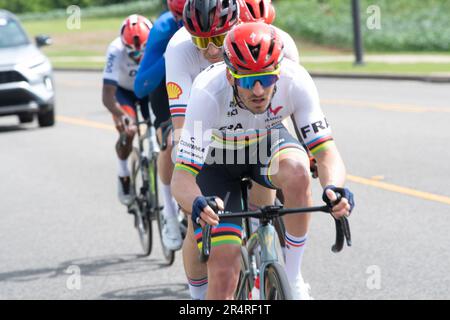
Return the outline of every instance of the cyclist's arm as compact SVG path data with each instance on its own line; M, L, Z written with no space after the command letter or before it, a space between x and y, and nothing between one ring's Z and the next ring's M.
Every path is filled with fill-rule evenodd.
M135 93L139 98L143 98L153 92L163 79L165 75L165 62L164 53L168 44L170 39L178 28L176 23L171 14L163 14L155 23L150 33L143 59L141 63L135 80L134 89Z
M292 36L286 32L279 28L275 27L281 38L283 42L284 48L284 57L296 63L300 63L299 50Z
M331 128L322 111L318 94L317 89L311 77L303 67L298 67L301 69L299 81L293 81L290 90L290 100L293 107L294 117L299 131L305 143L312 154L316 158L318 165L319 178L322 186L324 187L328 185L343 186L345 182L346 171L344 164L333 139L332 135Z
M330 185L340 187L344 186L346 177L346 171L345 166L338 150L334 141L331 141L328 146L326 150L319 152L315 155L315 159L317 160L319 179L322 186L323 187Z
M174 171L171 183L172 193L183 211L190 215L192 212L192 205L196 197L202 195L201 191L196 182L196 178L186 171L177 170Z
M107 54L107 62L104 70L103 77L102 100L104 105L114 116L121 117L123 113L116 99L116 93L119 80L119 61L120 51L113 44L109 46Z
M116 96L117 87L115 85L109 84L105 84L104 82L102 92L102 100L104 105L111 113L112 114L117 117L121 117L123 114L123 112L118 104L115 96Z
M179 140L177 134L183 127L186 109L190 95L190 92L193 82L189 69L193 62L189 60L186 56L182 47L173 41L176 36L173 37L168 46L165 54L166 62L166 83L169 100L170 110L173 125L175 132L175 141Z
M165 71L165 60L161 48L152 48L158 46L158 44L151 45L147 46L146 51L144 55L143 60L140 65L134 84L134 91L137 97L142 98L147 96L156 89L156 88L163 79Z
M194 90L188 105L185 124L182 131L182 135L178 146L176 163L171 184L174 197L183 209L190 214L192 209L192 205L196 197L202 195L201 191L196 183L196 177L202 168L207 156L209 146L211 142L211 129L214 127L215 121L218 117L217 104L209 94L202 90Z

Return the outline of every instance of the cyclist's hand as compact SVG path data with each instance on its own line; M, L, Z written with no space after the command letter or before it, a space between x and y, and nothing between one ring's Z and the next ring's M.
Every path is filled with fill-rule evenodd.
M332 215L337 219L344 217L348 217L351 213L354 207L354 202L353 193L349 189L345 188L339 188L332 185L325 187L324 192L322 197L324 201L328 204L328 206L332 208ZM341 196L340 201L336 204L338 198L337 193Z
M135 134L137 130L137 128L133 120L129 115L125 114L120 118L121 126L122 127L124 132L129 136L131 136Z
M200 224L203 228L207 224L214 226L217 226L219 223L219 217L207 202L214 202L217 206L218 210L224 210L224 203L220 198L216 197L208 197L200 196L195 199L193 204L192 211L191 219L194 224Z

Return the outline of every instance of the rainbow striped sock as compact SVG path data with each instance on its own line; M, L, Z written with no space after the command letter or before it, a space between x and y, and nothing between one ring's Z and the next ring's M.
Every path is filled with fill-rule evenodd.
M188 282L190 294L192 300L205 300L208 284L208 279L206 276L205 278L197 279L188 278Z

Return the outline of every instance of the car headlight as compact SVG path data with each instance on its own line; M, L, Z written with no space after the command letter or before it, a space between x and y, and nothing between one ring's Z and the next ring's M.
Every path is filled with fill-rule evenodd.
M43 79L44 84L48 91L52 91L53 89L53 84L51 78L47 76L46 75Z

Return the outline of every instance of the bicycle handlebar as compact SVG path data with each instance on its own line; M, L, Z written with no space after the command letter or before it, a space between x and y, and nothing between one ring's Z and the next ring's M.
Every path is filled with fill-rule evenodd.
M287 214L303 214L311 212L320 212L331 213L331 209L327 206L320 206L305 208L299 208L285 209L281 206L266 206L256 211L238 212L220 211L213 209L220 217L221 219L234 218L240 217L245 218L253 217L265 221L269 221L277 217L283 216ZM336 237L335 244L331 247L332 252L337 253L343 249L344 243L344 239L349 247L352 245L350 229L349 223L347 217L344 217L337 219L332 216L335 221L336 233ZM200 262L207 262L211 249L211 238L212 226L208 224L202 229L202 248L200 256ZM339 202L339 198L335 203Z

